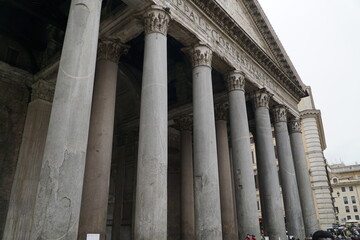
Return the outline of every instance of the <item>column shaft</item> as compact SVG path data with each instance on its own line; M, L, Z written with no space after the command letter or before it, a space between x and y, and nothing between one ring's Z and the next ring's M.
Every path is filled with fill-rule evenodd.
M25 124L19 156L11 193L3 240L30 240L30 234L32 227L34 206L35 208L36 193L39 181L43 155L50 116L51 108L51 103L40 99L36 99L29 104Z
M203 45L197 45L192 49L193 73L193 109L194 125L193 129L194 145L194 165L195 187L195 209L196 239L201 240L213 240L222 239L222 232L219 187L218 168L216 141L214 112L213 101L212 81L211 74L211 50L207 47Z
M301 129L301 124L299 119L295 119L290 121L290 138L293 157L296 174L297 181L301 203L302 213L304 221L305 229L306 236L308 237L316 231L319 230L319 227L317 219L315 206L313 196L310 179L309 171L307 166L307 162L302 138Z
M276 142L277 150L278 154L279 170L280 177L285 210L286 219L288 234L295 237L295 239L305 239L305 232L301 208L299 194L294 167L294 165L290 143L289 134L287 126L286 108L282 106L278 106L273 109L274 123Z
M227 113L227 106L224 104L220 104L215 107L216 121L216 137L218 155L219 177L220 192L221 214L222 223L223 239L226 240L233 240L237 239L237 236L235 228L234 201L233 203L232 179L230 159L229 153L228 138L226 117Z
M193 177L194 179L193 170L192 143L192 132L188 129L182 129L181 132L181 232L183 240L195 240L195 226L194 203L194 188Z
M34 225L32 229L31 239L63 239L73 240L77 238L85 163L89 126L97 47L101 6L101 1L72 0L69 15L63 48L62 52L51 114L39 184L34 215Z
M85 171L79 227L79 240L86 240L87 233L100 234L100 239L105 240L107 215L108 200L112 150L114 123L117 75L119 55L121 50L119 45L115 41L107 40L100 40L96 70L94 90L91 113L88 144L87 150Z
M227 77L229 94L229 107L231 131L232 154L235 188L238 229L238 234L240 238L245 238L247 233L255 234L258 239L260 239L260 228L258 220L259 216L258 215L255 180L251 152L249 130L245 95L244 91L245 79L244 75L240 72L231 72Z
M167 129L168 127L167 118L167 41L166 34L169 17L165 11L155 6L154 6L144 14L145 22L145 45L141 99L140 124L137 177L135 219L135 240L143 240L148 239L165 240L167 237L167 163L168 151L167 142Z
M256 92L254 96L256 133L256 143L257 165L259 180L260 196L262 208L262 216L264 224L265 235L269 235L270 239L282 240L286 239L286 233L283 210L278 173L276 163L270 118L268 106L270 95L263 89Z

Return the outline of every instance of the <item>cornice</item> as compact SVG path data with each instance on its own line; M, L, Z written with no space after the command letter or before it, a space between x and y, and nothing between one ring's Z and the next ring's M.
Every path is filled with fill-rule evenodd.
M307 118L311 118L316 117L320 114L320 110L313 109L311 110L305 110L300 112L300 115L302 119Z
M215 22L219 25L218 26L240 45L252 57L279 82L286 89L299 101L302 97L308 96L300 79L285 52L278 39L274 37L276 35L273 30L268 27L270 25L256 0L243 0L245 5L257 26L277 59L275 63L268 54L257 44L235 20L231 18L229 14L214 0L191 0Z

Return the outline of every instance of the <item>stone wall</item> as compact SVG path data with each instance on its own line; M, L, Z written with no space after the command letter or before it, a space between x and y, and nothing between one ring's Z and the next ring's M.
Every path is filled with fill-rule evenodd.
M13 179L15 172L18 155L22 137L28 102L29 102L29 90L26 86L27 83L31 84L33 77L31 74L19 69L12 67L6 63L0 62L0 173L0 239L2 238L10 196Z

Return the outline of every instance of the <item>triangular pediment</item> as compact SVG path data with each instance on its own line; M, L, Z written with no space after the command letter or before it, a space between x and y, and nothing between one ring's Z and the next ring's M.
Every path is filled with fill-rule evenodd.
M262 34L259 30L249 12L246 7L242 1L243 0L217 0L218 4L228 13L253 40L274 60L276 59L273 55L271 50Z

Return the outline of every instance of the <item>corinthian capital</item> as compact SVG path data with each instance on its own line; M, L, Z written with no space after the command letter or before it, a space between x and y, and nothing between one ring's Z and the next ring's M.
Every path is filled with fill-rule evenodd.
M232 71L226 75L226 79L228 88L228 91L240 90L244 91L245 85L245 75L243 72L239 71Z
M97 60L108 60L113 62L117 64L119 61L121 55L126 54L127 54L129 47L129 46L123 44L117 39L99 39L98 47Z
M265 88L264 88L255 92L252 97L253 97L253 102L255 109L259 108L260 107L264 107L269 108L269 102L272 96Z
M272 113L273 117L275 123L282 122L287 122L287 110L285 106L283 105L277 105L272 109Z
M193 120L192 116L188 115L185 115L181 116L179 118L175 119L175 121L177 124L180 130L183 131L185 130L190 131L192 130Z
M295 132L301 133L301 122L300 118L294 118L289 121L289 132L292 133L297 133Z
M156 33L160 33L164 35L166 35L168 30L170 19L169 13L159 6L155 5L153 5L144 13L143 17L144 21L144 26L145 34Z
M211 67L212 57L212 50L206 45L202 44L198 44L191 48L190 50L192 66L194 67L203 65Z
M216 104L215 107L215 116L216 120L226 120L227 118L228 108L228 104L226 103L222 103L220 104Z

